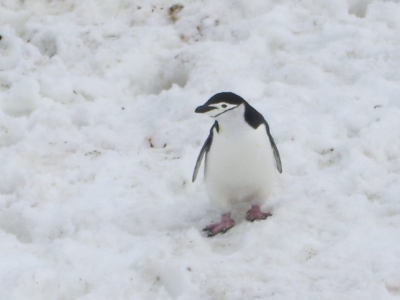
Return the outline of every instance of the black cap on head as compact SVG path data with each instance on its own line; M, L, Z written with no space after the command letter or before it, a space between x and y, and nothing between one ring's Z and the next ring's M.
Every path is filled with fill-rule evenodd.
M201 106L197 107L195 111L197 113L204 113L212 110L217 109L216 104L223 103L233 105L236 107L243 103L247 103L244 99L237 95L233 93L229 92L223 92L216 94L213 96L205 103ZM227 109L230 110L232 109Z
M209 99L205 104L206 105L224 102L227 103L237 105L241 104L245 102L245 100L239 96L231 92L222 92L217 94L216 94Z

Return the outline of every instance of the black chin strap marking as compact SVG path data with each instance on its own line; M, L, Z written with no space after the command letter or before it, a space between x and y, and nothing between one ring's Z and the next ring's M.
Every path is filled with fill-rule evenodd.
M236 105L238 106L233 107L222 112L214 116L211 117L215 118L227 112L228 111L232 110L238 107L240 105Z

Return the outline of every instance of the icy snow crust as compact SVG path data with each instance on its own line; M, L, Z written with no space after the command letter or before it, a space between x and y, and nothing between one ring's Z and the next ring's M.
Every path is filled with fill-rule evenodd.
M400 5L398 1L289 0L187 1L25 1L7 0L0 7L0 235L0 299L317 299L400 299L400 290ZM194 108L219 91L232 91L244 97L267 118L282 158L283 171L266 206L274 215L266 221L250 223L243 220L247 207L236 207L233 213L237 225L226 234L209 239L200 230L220 217L206 196L202 172L195 184L190 182L195 160L212 124L208 117L194 114Z

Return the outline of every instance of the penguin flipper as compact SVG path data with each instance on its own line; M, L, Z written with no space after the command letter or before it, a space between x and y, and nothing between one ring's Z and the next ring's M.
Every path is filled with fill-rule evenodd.
M194 170L192 178L192 182L194 182L196 180L199 169L201 165L202 159L203 161L204 156L209 149L212 141L212 136L209 136L206 140L198 156Z
M273 150L273 152L275 160L276 167L280 174L281 172L282 174L282 165L279 152L272 136L270 133L270 131L268 123L264 120L264 124L266 128L268 137L269 137L270 143Z
M194 182L196 180L199 169L201 165L201 163L205 155L209 150L212 142L213 136L213 130L215 127L218 133L218 124L216 121L212 127L211 127L209 135L204 144L198 156L194 170L192 178L192 182Z
M272 137L270 137L270 140L273 151L274 156L276 164L277 170L280 172L278 173L282 173L282 166L280 156L278 150L274 141Z

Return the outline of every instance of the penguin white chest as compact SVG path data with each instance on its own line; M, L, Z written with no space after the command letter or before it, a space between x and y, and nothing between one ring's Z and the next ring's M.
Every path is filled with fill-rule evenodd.
M205 173L205 183L207 192L212 201L216 203L222 209L226 209L233 204L237 202L248 202L259 205L263 203L271 192L275 176L274 156L266 130L265 125L261 124L257 129L254 129L244 122L227 127L221 126L218 132L214 130L213 140L209 151L206 156Z

